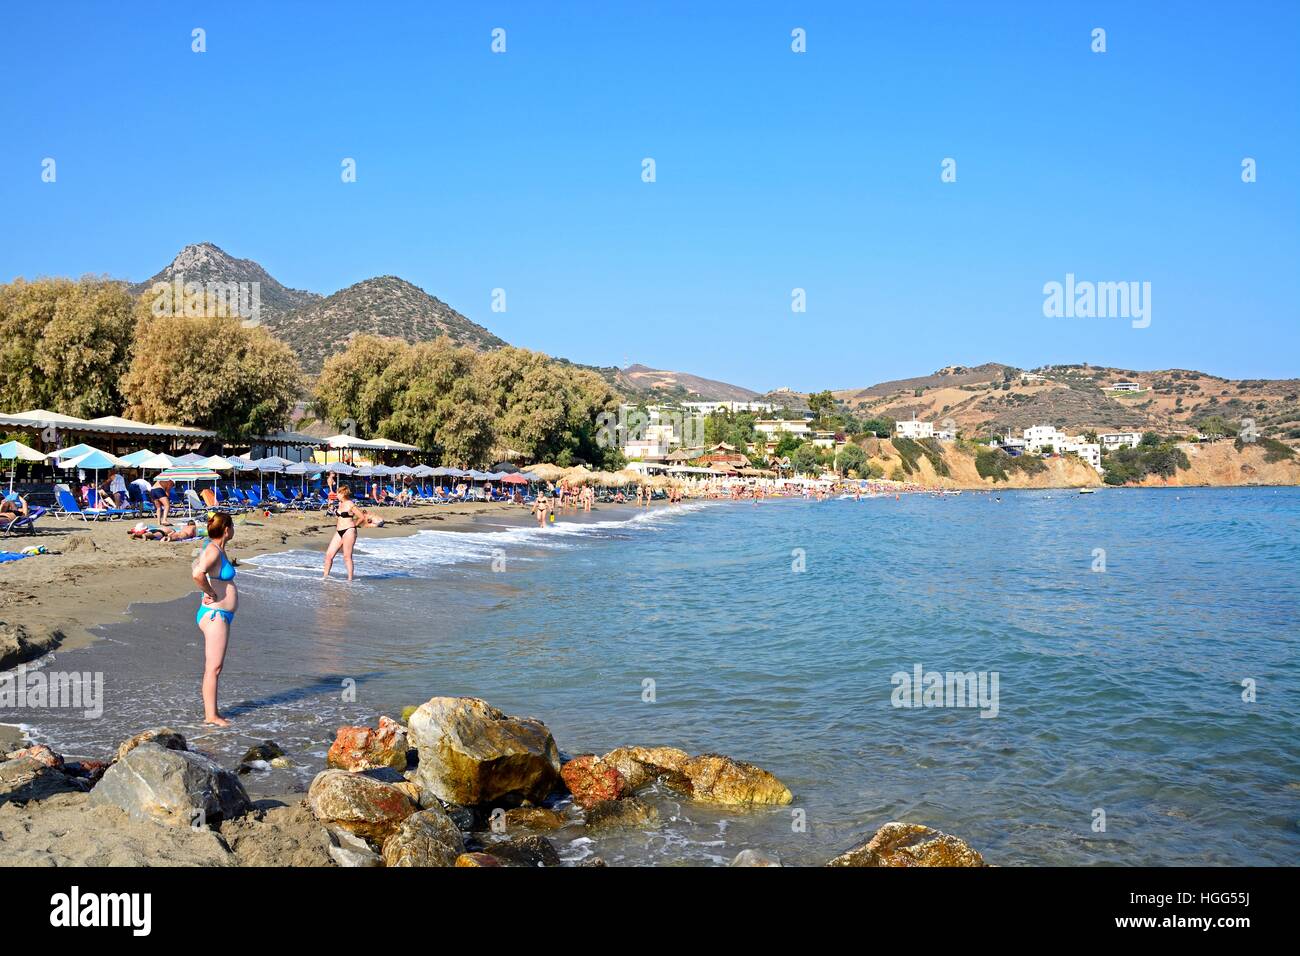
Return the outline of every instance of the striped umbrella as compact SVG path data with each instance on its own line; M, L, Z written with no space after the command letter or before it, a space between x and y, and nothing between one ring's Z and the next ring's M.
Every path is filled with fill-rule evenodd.
M166 480L190 482L205 480L219 480L221 476L215 471L210 468L199 465L178 465L158 472L155 480Z

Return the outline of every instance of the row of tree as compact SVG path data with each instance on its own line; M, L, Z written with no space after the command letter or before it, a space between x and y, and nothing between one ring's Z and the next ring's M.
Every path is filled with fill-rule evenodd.
M156 311L152 295L137 300L121 281L89 277L78 281L56 278L0 284L0 392L4 412L38 408L83 418L113 415L214 429L231 442L281 427L302 390L302 375L291 349L259 328L245 328L238 317L187 318L184 308Z
M344 352L328 360L311 395L292 348L260 328L246 327L238 316L214 316L147 294L137 300L119 280L88 277L78 281L60 278L0 283L0 413L39 408L84 418L112 415L212 429L225 441L236 443L286 427L295 403L308 396L331 425L366 437L383 436L437 452L444 461L467 466L482 464L509 448L530 459L613 467L623 464L616 442L602 440L597 415L616 408L619 397L598 374L517 347L482 353L451 345L446 338L414 345L395 339L359 335Z
M624 463L616 441L600 429L599 415L616 409L619 397L598 373L557 362L544 354L512 347L484 353L453 345L445 337L413 345L400 340L366 335L356 337L344 352L327 359L316 386L317 414L340 426L354 426L359 434L376 435L434 451L442 461L469 467L510 452L532 461L551 461L564 466L581 461L598 468L618 468Z

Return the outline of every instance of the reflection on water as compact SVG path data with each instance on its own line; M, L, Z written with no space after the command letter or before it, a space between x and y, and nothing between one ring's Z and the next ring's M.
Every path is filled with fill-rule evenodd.
M662 509L626 520L472 533L434 532L358 544L356 583L318 582L320 555L294 551L241 565L241 605L223 684L236 732L196 728L200 649L190 601L138 608L135 622L105 629L110 639L58 657L57 668L105 671L105 717L91 722L63 713L0 712L0 720L23 721L66 753L103 756L119 738L147 726L170 723L229 764L252 742L275 738L297 762L296 770L246 778L256 793L280 792L309 783L340 723L367 723L434 695L480 695L507 712L542 717L568 754L636 743L723 752L773 770L793 791L808 828L795 827L790 807L743 812L656 796L661 825L649 831L597 836L561 831L566 859L598 853L612 863L719 864L747 846L776 852L789 863L819 863L891 818L925 822L965 837L993 862L1089 864L1293 863L1297 852L1296 618L1300 605L1300 492L1278 489L1108 491L1089 496L1050 492L750 505L695 506L693 515ZM975 709L891 707L893 674L924 670L999 672L999 716L983 720ZM1245 678L1258 682L1256 703L1240 699ZM1106 549L1106 573L1091 571L1096 548ZM806 572L792 572L793 550L804 549ZM1091 830L1096 809L1106 811L1106 832Z

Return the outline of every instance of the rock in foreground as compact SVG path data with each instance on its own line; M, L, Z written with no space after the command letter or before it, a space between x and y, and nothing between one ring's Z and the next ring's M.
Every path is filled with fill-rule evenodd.
M458 857L466 851L460 830L442 808L432 808L409 815L394 833L385 840L383 846L383 860L387 867L453 867Z
M602 761L593 755L588 754L577 757L561 766L561 776L577 804L586 810L601 801L619 799L627 788L624 778L617 768Z
M961 839L923 825L891 822L881 827L871 839L848 850L826 864L837 867L982 867L987 865L980 854Z
M239 816L250 808L251 803L237 776L206 757L186 750L169 749L154 743L144 743L133 748L107 770L91 792L90 805L118 806L136 819L153 819L173 826L210 825Z
M317 819L327 826L334 826L368 839L381 841L397 830L401 823L418 809L407 795L393 785L362 774L354 774L339 770L324 770L314 778L308 792L308 805Z
M552 734L540 720L507 716L481 699L465 697L436 697L424 703L411 715L408 730L411 742L419 751L417 782L444 802L469 806L485 803L543 799L560 784L560 758Z
M773 775L760 767L717 754L704 754L691 759L683 769L692 784L694 798L727 805L788 805L794 800L791 791Z
M327 763L329 767L352 771L359 771L386 767L401 771L406 770L408 745L406 731L401 725L385 716L380 716L378 729L360 726L347 726L339 728L336 738L328 752Z

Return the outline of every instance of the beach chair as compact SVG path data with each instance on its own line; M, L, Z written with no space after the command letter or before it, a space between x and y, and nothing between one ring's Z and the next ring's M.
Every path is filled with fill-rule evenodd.
M90 509L98 512L110 519L118 519L133 513L130 509L120 508L105 503L108 499L97 489L93 489L87 494Z
M99 511L92 509L82 509L77 503L71 492L65 489L57 489L56 493L59 509L55 516L61 519L73 516L79 516L84 521L98 520L105 516Z
M11 536L21 534L33 534L37 533L36 520L47 513L47 509L40 507L35 507L26 515L17 518L4 524L0 524L0 536Z

